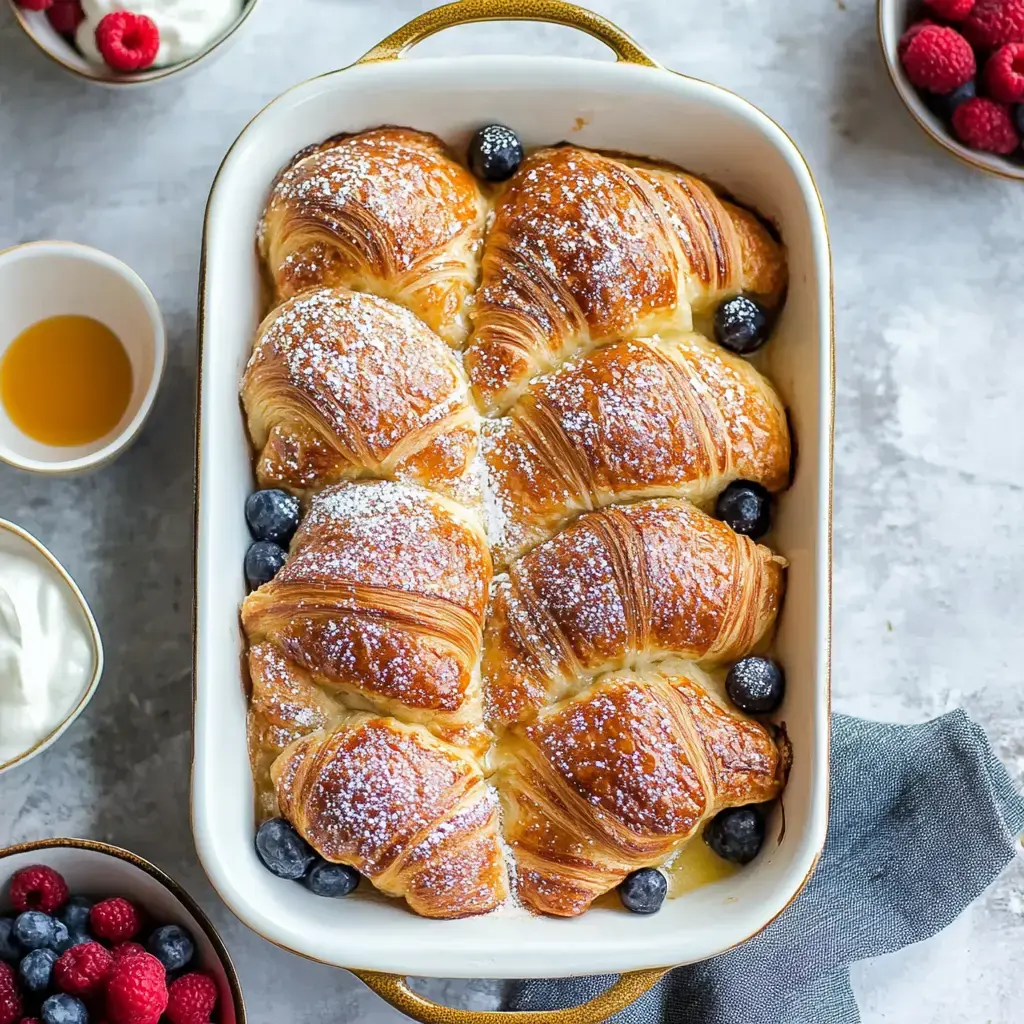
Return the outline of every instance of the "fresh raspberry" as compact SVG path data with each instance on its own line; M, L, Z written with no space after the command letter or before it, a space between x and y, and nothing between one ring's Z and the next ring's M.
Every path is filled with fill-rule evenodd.
M141 944L133 942L123 942L114 946L111 951L114 960L117 961L127 956L131 956L147 952Z
M102 988L113 968L114 959L106 948L96 942L87 942L69 949L60 956L54 965L53 971L56 984L61 990L74 996L85 997L95 994Z
M47 18L56 32L63 35L73 35L85 16L80 0L55 0L47 11Z
M24 9L35 11L42 11L46 10L53 4L54 0L16 0L17 4Z
M106 1002L107 1018L114 1024L156 1024L169 1003L165 969L158 959L147 953L137 955L124 957L115 963L107 983Z
M902 58L902 63L912 84L921 89L940 94L948 93L972 78L977 70L973 51L967 42L955 29L941 26L925 26L913 37L905 48Z
M171 1024L205 1024L209 1022L218 998L217 986L213 979L203 973L193 972L180 977L170 985L168 1003L166 1012Z
M897 55L902 63L906 50L910 43L920 31L927 27L938 24L927 17L914 23L908 27L901 37L897 45Z
M976 0L973 10L963 24L963 33L971 44L981 49L992 50L1008 43L1024 41L1024 0Z
M992 99L1005 103L1019 103L1024 97L1024 43L1011 43L1002 47L992 55L985 66L984 75L988 93Z
M33 865L17 871L11 878L9 896L13 909L19 913L29 910L39 910L47 914L52 914L67 901L69 894L68 888L62 876L52 869L43 865Z
M114 943L124 942L133 938L139 931L141 924L139 912L129 901L120 897L116 897L101 901L93 906L90 913L90 927L94 937Z
M1020 138L1011 118L1008 108L988 98L976 97L958 106L952 117L953 129L958 138L971 148L988 151L1003 155L1011 153L1020 143Z
M949 21L961 21L969 16L974 6L976 0L925 0L926 5L939 17Z
M130 72L142 70L151 66L155 60L160 46L160 36L158 27L149 17L125 11L117 11L104 16L96 28L96 41L98 48L106 63L115 71Z
M22 1002L14 971L8 963L0 961L0 1024L14 1024L21 1018L22 1010Z
M26 1017L22 1018L19 1024L44 1024L39 1018Z

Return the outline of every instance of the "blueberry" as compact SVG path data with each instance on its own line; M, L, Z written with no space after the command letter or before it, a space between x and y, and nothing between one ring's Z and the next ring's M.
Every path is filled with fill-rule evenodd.
M62 935L58 936L57 929L58 923L50 916L40 911L30 910L22 913L16 918L14 926L14 935L23 950L30 951L41 948L55 948L59 937L67 938L66 928L61 924Z
M245 574L250 587L254 589L273 579L286 562L286 553L283 548L274 543L266 541L257 541L250 546L245 557Z
M928 92L923 93L927 104L934 113L945 120L951 120L954 112L963 102L976 96L976 84L973 79L964 83L951 92L941 95Z
M726 809L716 815L706 827L703 834L704 840L716 854L726 860L739 864L747 864L755 858L762 846L765 834L764 820L756 808L749 806Z
M57 915L58 919L64 923L72 935L87 932L89 927L89 916L94 901L82 896L72 896Z
M53 967L58 957L57 953L51 949L41 948L28 953L21 961L19 967L19 974L24 988L30 992L38 994L46 991L50 986Z
M0 962L15 963L21 958L22 953L13 934L15 919L11 917L1 917L0 922Z
M644 868L633 872L620 883L618 890L621 902L631 912L639 914L653 914L660 909L666 897L668 884L665 875L656 868Z
M355 890L359 883L360 875L354 868L341 864L334 864L318 857L313 866L302 880L303 884L315 895L330 898L340 898L348 895Z
M715 516L727 524L737 533L759 540L771 527L771 497L767 490L758 483L740 480L731 482L718 497L715 507Z
M785 677L781 665L768 657L748 656L735 663L729 671L726 680L726 690L731 701L741 710L751 714L774 712L781 704L785 691Z
M316 854L289 822L282 818L275 818L264 822L257 832L255 842L257 854L266 868L279 877L292 880L300 879L306 874L316 858Z
M770 325L768 314L760 304L745 296L737 296L720 304L715 312L714 323L714 334L717 342L731 351L741 354L749 354L757 350L768 340Z
M168 972L178 971L185 967L193 958L195 951L194 941L185 929L173 924L157 928L148 939L147 948L163 965Z
M250 532L255 540L272 542L282 546L287 546L298 527L300 518L300 504L298 498L278 489L254 491L248 498L245 505L245 513Z
M523 146L515 133L503 125L493 124L480 129L475 134L470 143L468 152L470 167L477 176L487 181L494 182L505 181L516 172L524 156Z
M64 993L60 993L48 997L43 1003L41 1009L41 1017L45 1024L88 1024L88 1013L85 1004L79 999Z

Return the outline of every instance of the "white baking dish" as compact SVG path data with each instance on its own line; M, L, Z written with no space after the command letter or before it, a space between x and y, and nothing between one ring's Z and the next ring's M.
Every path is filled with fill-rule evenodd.
M429 12L370 53L374 59L302 84L275 101L249 125L228 154L212 191L206 225L200 319L201 364L197 478L196 675L193 823L199 855L217 891L242 920L271 941L323 962L370 971L446 977L521 977L626 972L704 959L739 943L766 925L793 899L813 869L826 835L828 787L831 446L833 391L830 260L822 205L806 164L786 134L756 108L726 90L658 68L620 32L591 14L551 0L475 0ZM512 911L457 922L419 919L398 902L367 895L340 903L318 898L265 872L253 854L253 799L245 736L245 701L239 669L243 645L236 612L245 592L241 566L248 539L242 508L252 483L249 446L236 392L261 311L260 282L252 238L273 177L298 149L331 135L389 123L434 131L460 150L476 126L495 120L514 126L529 147L570 139L577 144L656 156L710 177L779 226L789 251L791 286L771 349L770 372L790 410L798 451L794 484L781 500L773 542L790 560L788 594L776 645L790 682L783 714L796 756L785 798L785 834L777 821L759 861L730 878L670 902L653 918L598 907L575 920L555 920ZM563 21L601 36L620 56L619 62L521 57L396 60L404 46L448 24L501 15Z

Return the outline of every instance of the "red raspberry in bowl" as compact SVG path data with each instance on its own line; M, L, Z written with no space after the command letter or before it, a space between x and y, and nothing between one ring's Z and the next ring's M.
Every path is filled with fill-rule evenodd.
M141 944L129 941L120 943L114 946L111 951L114 960L117 961L127 956L132 956L147 952Z
M0 1024L15 1024L21 1018L22 1010L22 1002L14 971L8 963L0 961Z
M140 913L129 901L120 897L116 897L97 902L90 912L90 927L94 937L114 943L119 943L132 939L138 932L141 926Z
M927 17L910 25L905 31L898 42L897 47L897 53L900 60L902 62L906 50L910 43L920 31L927 27L938 24Z
M112 1024L156 1024L168 1005L168 993L165 970L159 960L146 952L137 955L124 957L115 963L107 983L106 998L107 1017Z
M949 93L972 78L976 71L976 62L973 50L964 37L953 28L935 25L929 25L920 29L908 43L902 55L902 63L909 79L917 88L940 94Z
M10 880L9 898L12 908L19 913L29 910L38 910L51 915L68 900L69 894L68 888L62 876L51 868L43 865L32 865L16 872Z
M74 996L85 997L98 993L103 987L113 968L114 959L106 948L95 942L88 942L68 949L58 958L53 969L53 976L58 987L63 991Z
M73 35L86 16L79 0L55 0L47 11L47 18L55 31L63 35Z
M939 17L949 21L960 21L968 17L974 6L976 0L925 0L926 5Z
M194 972L179 977L169 986L169 995L166 1013L171 1024L205 1024L209 1022L218 998L217 988L213 979L202 973Z
M1008 43L1024 41L1024 0L976 0L974 7L963 24L963 32L970 43L979 49L992 50Z
M160 36L158 27L149 17L125 11L118 11L106 15L99 23L96 29L96 40L97 46L106 63L114 70L125 72L133 72L146 69L154 63L160 46Z
M989 98L975 97L958 106L952 117L953 129L958 138L971 148L1006 155L1014 151L1020 143L1020 137L1014 125L1007 107Z
M1004 103L1018 103L1024 100L1024 43L1011 43L1002 47L992 55L985 67L985 81L991 98Z

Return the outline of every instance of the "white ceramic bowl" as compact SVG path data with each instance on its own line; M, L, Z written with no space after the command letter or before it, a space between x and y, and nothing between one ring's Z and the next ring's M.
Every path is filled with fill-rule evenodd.
M84 315L102 322L118 336L130 359L134 384L128 407L118 424L107 435L88 445L61 448L37 442L15 427L0 402L0 460L29 471L53 474L69 474L95 468L115 458L136 438L153 405L164 368L166 353L165 329L159 307L143 280L120 260L94 249L70 242L38 242L17 246L0 254L0 360L8 345L26 328L46 318L61 315Z
M0 551L8 551L35 560L63 584L71 607L75 610L79 627L90 639L93 660L89 681L77 703L52 731L27 750L0 764L0 774L24 764L51 746L70 728L94 696L102 675L104 659L101 636L89 605L74 581L54 555L39 541L25 530L10 522L0 519Z
M112 87L151 84L193 68L215 53L222 53L256 7L258 0L247 0L240 16L230 28L191 58L175 64L130 74L119 73L89 61L65 38L54 30L44 12L29 11L19 6L16 0L9 0L16 19L29 38L46 56L72 74L99 85Z
M72 894L98 898L122 896L139 905L154 922L179 925L189 931L196 943L195 967L209 974L217 984L220 996L216 1013L219 1024L245 1024L246 1018L239 981L228 952L209 919L188 893L160 869L128 851L107 844L74 838L55 838L14 846L0 851L0 893L6 892L8 879L17 871L30 865L41 864L51 867L63 876ZM8 909L0 901L0 913Z
M999 155L968 148L957 139L948 125L929 108L907 77L897 54L898 41L920 8L916 0L877 0L878 35L885 63L894 88L917 124L930 138L950 154L973 168L1013 180L1024 180L1024 165L1015 163Z
M831 456L833 394L830 257L821 202L806 164L787 134L754 106L721 88L659 68L619 31L580 9L548 0L497 2L473 0L428 12L350 68L301 84L274 102L251 122L229 153L214 184L206 221L200 318L200 423L197 458L196 685L193 823L198 851L214 886L240 918L269 940L326 963L375 971L446 977L546 977L635 971L705 959L749 938L785 908L809 877L824 842L828 808ZM249 539L241 509L253 485L250 447L237 392L261 313L261 279L252 243L271 182L297 150L334 134L381 124L409 125L436 133L462 152L474 129L493 120L513 125L529 149L567 138L583 146L651 155L706 175L776 223L789 250L790 290L768 353L769 371L789 409L798 448L793 485L780 499L774 538L789 562L788 587L775 649L786 668L789 686L782 714L794 747L794 764L785 795L785 833L777 813L758 861L727 879L670 901L648 918L601 905L570 921L510 910L464 920L430 921L368 891L341 902L324 900L267 873L253 852L254 799L246 739L246 695L239 680L242 646L237 609L246 592L240 568ZM616 49L620 62L517 56L395 60L410 43L447 24L505 16L560 20L595 33Z

